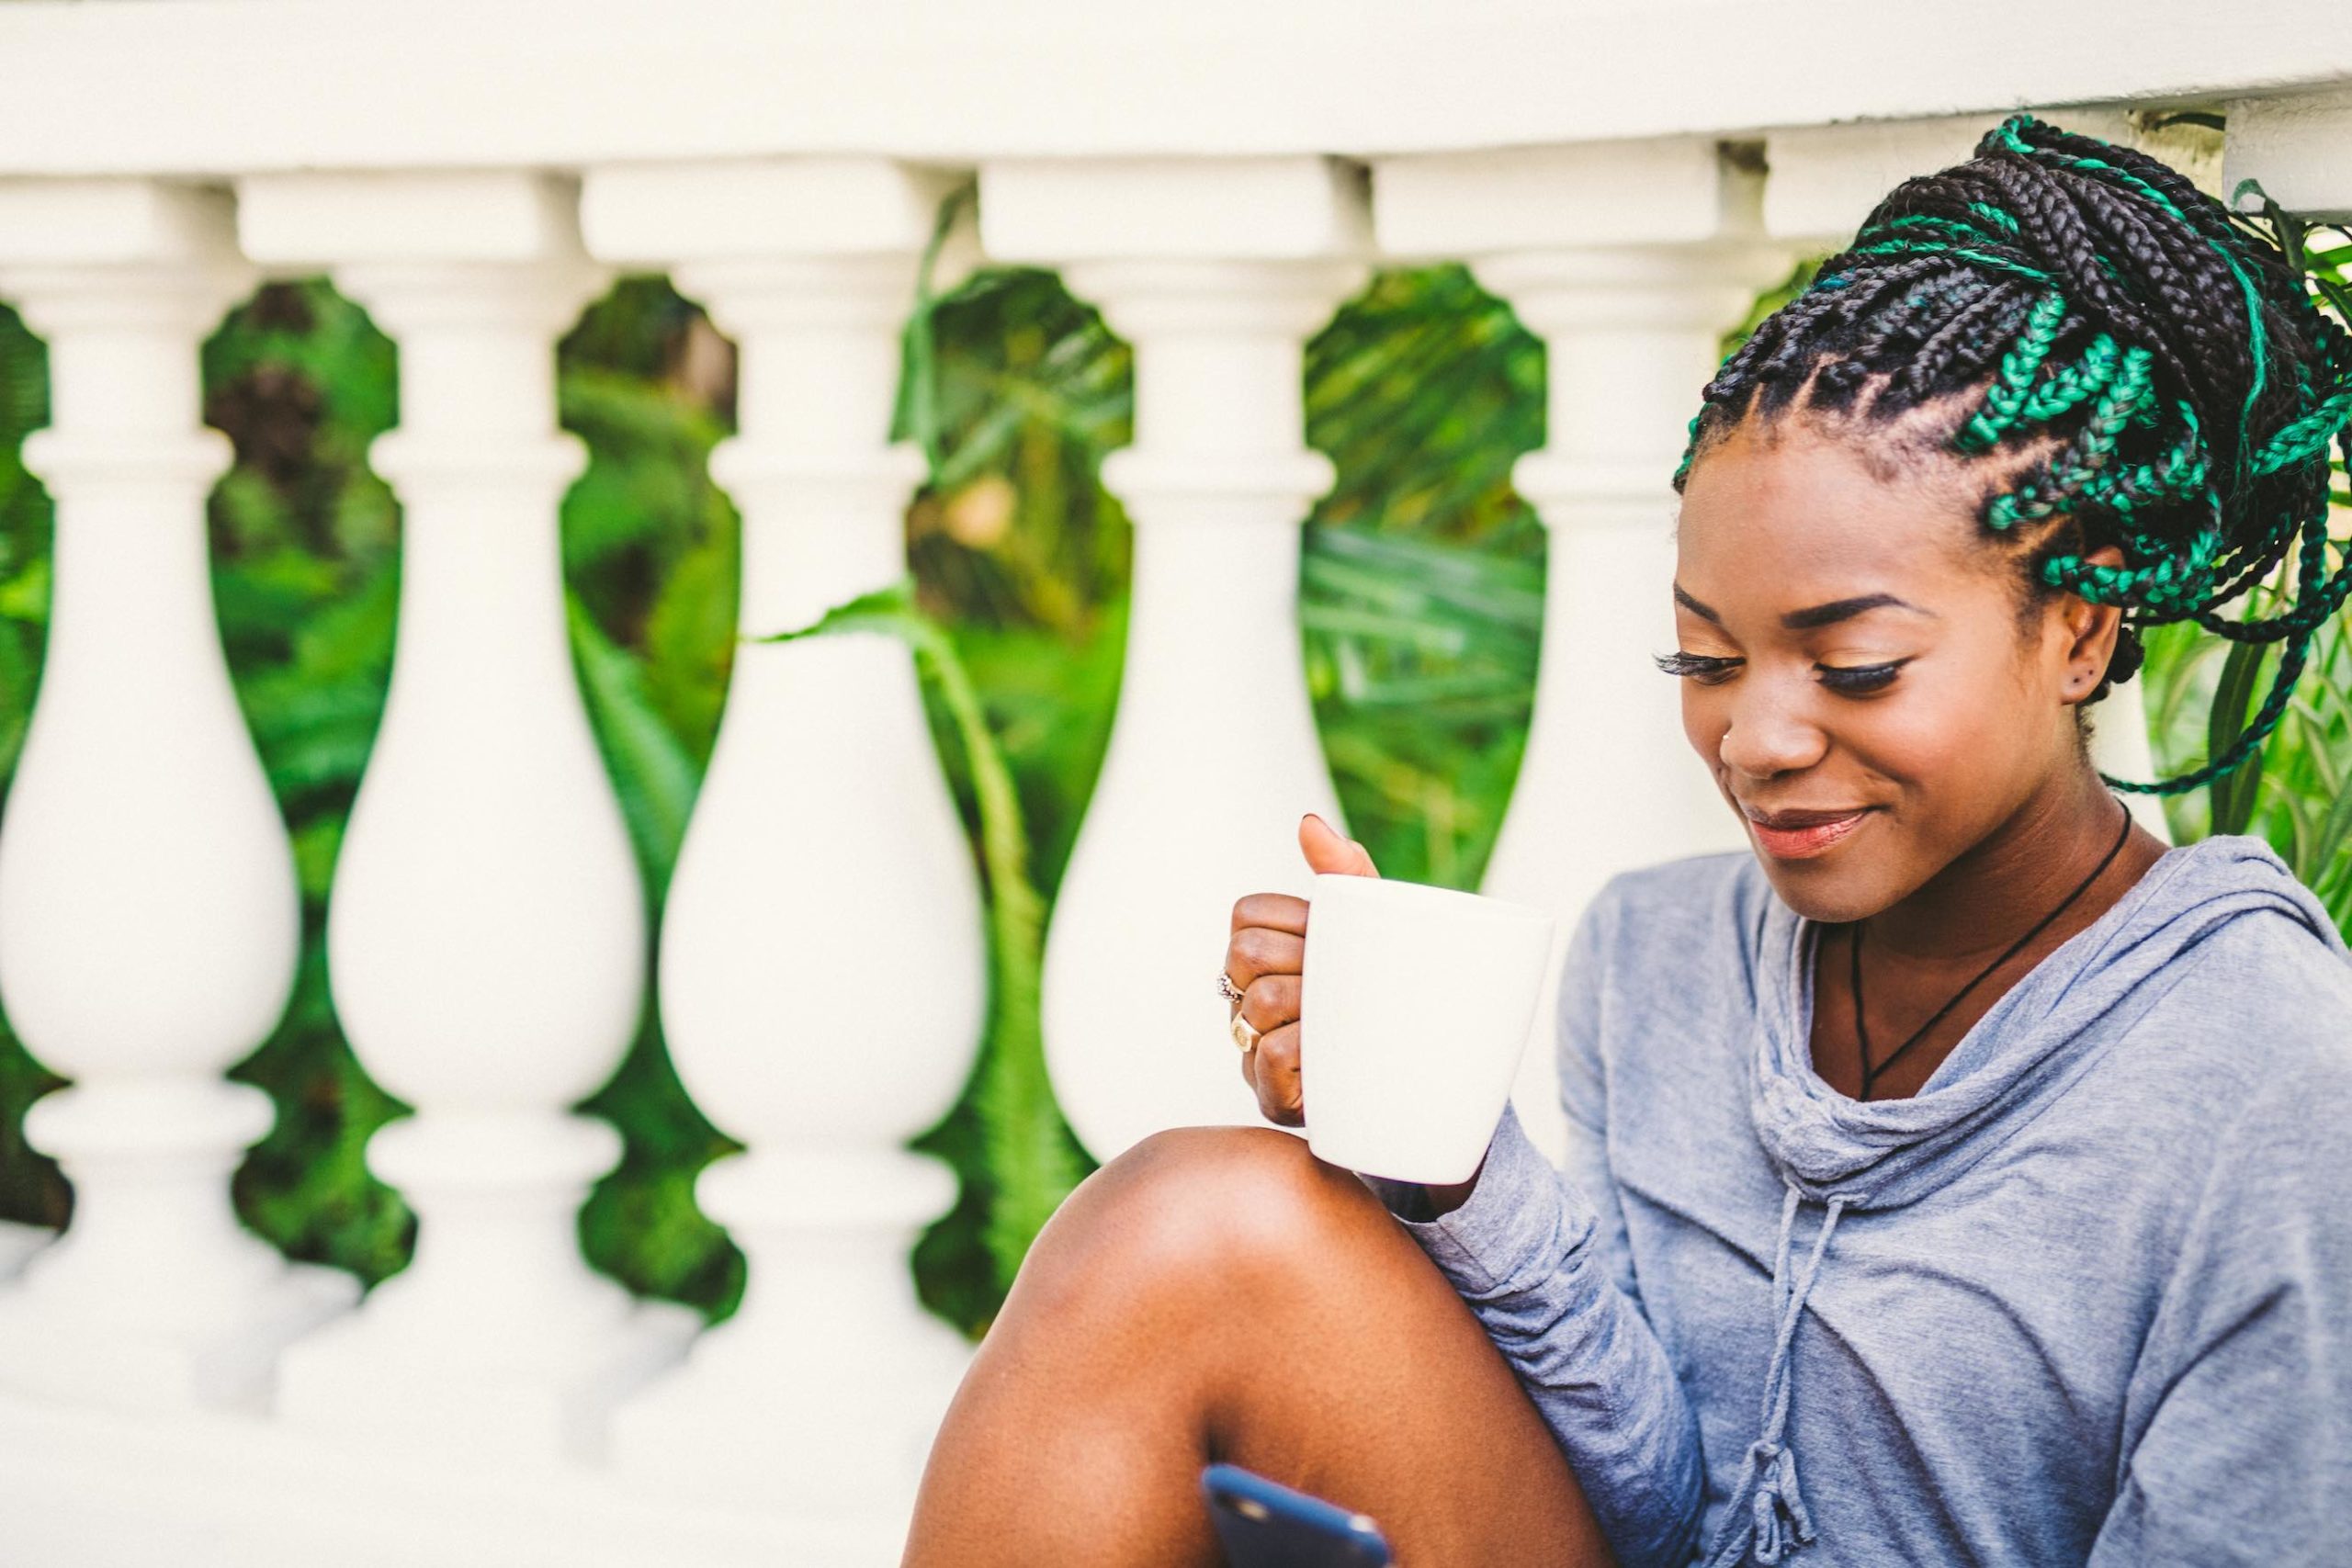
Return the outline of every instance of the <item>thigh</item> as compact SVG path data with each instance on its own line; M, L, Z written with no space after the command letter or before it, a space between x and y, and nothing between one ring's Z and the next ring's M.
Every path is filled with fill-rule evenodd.
M918 1509L910 1563L1212 1564L1220 1561L1196 1487L1202 1463L1227 1460L1376 1517L1406 1568L1462 1564L1606 1562L1608 1552L1566 1461L1505 1360L1448 1283L1360 1179L1314 1159L1297 1138L1268 1129L1190 1129L1152 1138L1084 1183L1042 1235L944 1424Z

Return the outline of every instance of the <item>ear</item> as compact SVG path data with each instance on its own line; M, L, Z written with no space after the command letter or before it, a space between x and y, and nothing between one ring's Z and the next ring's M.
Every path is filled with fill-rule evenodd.
M2065 634L2060 687L2063 698L2069 705L2083 703L2098 685L2112 659L2121 621L2121 610L2117 606L2093 604L2072 592L2059 595L2058 611ZM2083 557L2087 564L2113 567L2123 566L2125 558L2120 547L2109 544Z

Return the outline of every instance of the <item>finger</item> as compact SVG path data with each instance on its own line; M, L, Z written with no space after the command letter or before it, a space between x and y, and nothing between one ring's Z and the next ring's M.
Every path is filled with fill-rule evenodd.
M1246 992L1260 977L1280 974L1297 975L1303 971L1305 937L1264 927L1250 927L1234 932L1226 953L1226 972L1235 986Z
M1254 1059L1252 1083L1264 1118L1279 1125L1296 1126L1304 1122L1298 1050L1301 1029L1295 1021L1262 1036L1250 1055Z
M1306 931L1308 910L1307 900L1289 895L1275 893L1259 893L1246 896L1234 904L1230 929L1237 931L1251 926L1259 926L1302 936Z
M1297 1021L1301 1015L1301 977L1295 974L1263 974L1252 981L1246 990L1239 1010L1245 1021L1262 1032L1270 1032Z
M1349 838L1317 815L1309 812L1302 818L1298 832L1300 848L1310 867L1317 873L1351 874L1375 877L1379 874L1369 854L1362 844Z

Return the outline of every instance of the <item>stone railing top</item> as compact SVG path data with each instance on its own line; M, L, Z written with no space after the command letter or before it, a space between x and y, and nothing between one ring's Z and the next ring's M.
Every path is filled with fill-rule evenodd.
M1182 5L1106 4L1092 0L437 0L362 5L336 0L23 0L0 6L0 175L226 175L290 169L547 165L847 152L953 164L999 157L1408 153L1537 145L2091 104L2200 105L2352 81L2352 37L2338 0L2139 0L2124 14L2109 0L1979 0L1965 8L1906 0L1193 0Z

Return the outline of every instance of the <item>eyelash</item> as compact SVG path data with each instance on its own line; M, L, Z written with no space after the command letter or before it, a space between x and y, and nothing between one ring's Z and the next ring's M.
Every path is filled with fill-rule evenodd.
M1842 694L1864 694L1885 688L1909 659L1903 659L1880 664L1847 667L1816 664L1823 684ZM1657 667L1669 675L1698 680L1702 684L1717 684L1745 660L1692 654L1678 651L1655 657Z

